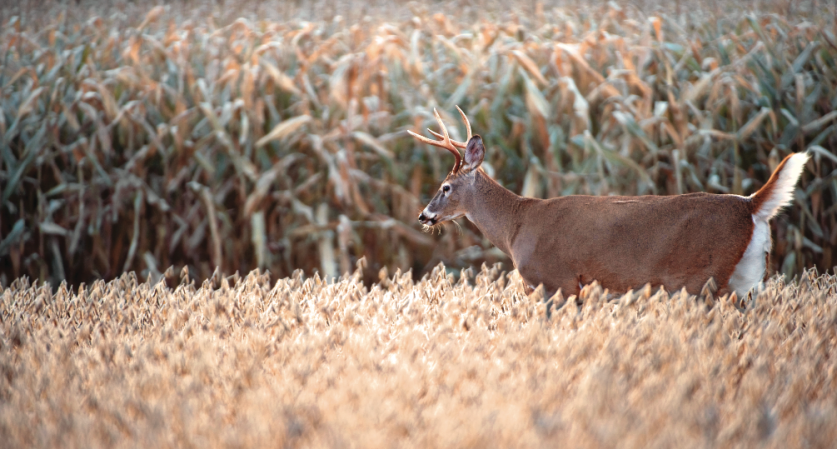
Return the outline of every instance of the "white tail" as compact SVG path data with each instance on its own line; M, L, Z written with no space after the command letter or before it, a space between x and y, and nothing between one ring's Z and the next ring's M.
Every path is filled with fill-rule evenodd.
M721 293L735 291L741 296L766 278L771 241L768 221L792 200L792 191L809 156L795 153L785 158L762 189L750 197L701 193L667 196L616 197L570 196L544 200L520 197L499 185L480 168L486 150L479 135L472 136L466 115L460 111L468 129L468 142L452 141L440 117L436 114L442 133L430 132L441 140L433 140L410 133L421 141L450 151L457 158L453 169L419 217L420 223L430 226L465 216L496 246L509 256L530 290L542 284L550 297L560 289L565 295L578 294L582 286L595 280L611 291L622 292L649 284L673 291L684 287L691 293L698 293L709 279L714 279ZM462 157L457 148L466 149Z
M767 221L778 214L781 208L789 204L793 198L793 191L805 165L809 159L809 155L805 153L795 153L785 158L762 189L761 189L750 197L757 207L754 214L757 218Z

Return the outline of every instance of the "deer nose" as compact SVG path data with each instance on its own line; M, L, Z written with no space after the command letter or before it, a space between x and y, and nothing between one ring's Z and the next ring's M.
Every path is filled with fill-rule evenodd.
M437 216L436 214L432 214L432 216L428 213L423 212L419 215L418 219L422 224L426 224L435 225Z

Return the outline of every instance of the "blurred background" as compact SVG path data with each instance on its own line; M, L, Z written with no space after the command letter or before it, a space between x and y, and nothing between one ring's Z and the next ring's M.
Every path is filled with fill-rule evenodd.
M465 136L454 105L462 107L487 143L486 170L504 186L524 196L677 194L700 191L749 195L761 187L781 159L791 152L810 151L813 156L787 213L775 220L772 270L793 276L806 267L831 270L837 238L837 59L835 4L818 1L462 1L171 1L70 0L0 2L0 285L24 275L56 285L63 279L74 285L135 270L142 279L179 278L184 266L195 280L259 268L281 278L297 269L334 277L353 269L362 256L365 281L377 280L381 269L410 271L419 278L441 261L451 270L488 263L512 264L465 219L434 236L423 232L415 219L452 165L450 154L415 142L405 131L436 128L431 112L438 107L455 139Z

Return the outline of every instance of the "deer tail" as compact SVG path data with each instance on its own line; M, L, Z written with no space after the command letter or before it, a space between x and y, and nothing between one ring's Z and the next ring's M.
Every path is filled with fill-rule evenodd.
M809 157L807 153L794 153L786 157L778 166L764 186L750 197L752 203L753 215L761 220L768 221L779 213L781 209L792 201L794 188Z

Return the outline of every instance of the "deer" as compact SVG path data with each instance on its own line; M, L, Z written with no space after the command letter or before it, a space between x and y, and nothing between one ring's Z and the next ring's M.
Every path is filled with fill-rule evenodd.
M480 167L485 157L485 145L480 135L472 135L470 123L465 113L457 106L467 130L467 141L452 140L437 110L433 111L442 133L429 130L436 140L408 131L417 141L449 151L456 158L452 169L417 219L428 229L465 216L495 246L508 256L523 280L526 294L530 294L541 284L547 301L560 290L563 295L579 297L583 286L596 282L611 293L623 293L649 285L672 292L683 288L695 296L714 281L713 293L735 295L742 299L767 278L772 241L769 221L793 200L793 190L809 158L805 153L790 154L782 160L763 187L748 197L731 194L693 193L676 195L614 196L573 195L544 199L522 197L500 185Z

